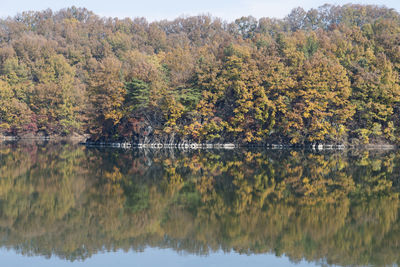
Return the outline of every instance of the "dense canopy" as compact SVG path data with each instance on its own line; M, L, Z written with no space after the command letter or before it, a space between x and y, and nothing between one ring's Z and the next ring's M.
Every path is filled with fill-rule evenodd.
M43 132L50 135L69 135L73 133L90 133L93 140L132 140L138 142L149 137L168 142L179 140L250 143L277 142L302 145L311 143L362 144L382 142L393 143L400 141L399 117L400 87L399 82L400 60L400 15L395 10L383 7L360 5L324 6L306 11L298 7L283 19L243 17L231 23L209 16L184 17L169 21L148 22L143 18L128 19L102 18L83 8L74 7L58 11L24 12L12 18L0 20L0 134L11 135Z

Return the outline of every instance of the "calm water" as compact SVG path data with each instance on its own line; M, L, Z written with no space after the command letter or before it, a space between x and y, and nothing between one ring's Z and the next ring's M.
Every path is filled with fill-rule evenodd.
M373 151L312 153L301 151L266 151L260 150L208 151L138 150L96 149L70 145L0 144L0 260L6 266L251 266L292 266L397 265L400 261L399 177L400 171L400 151L377 152Z

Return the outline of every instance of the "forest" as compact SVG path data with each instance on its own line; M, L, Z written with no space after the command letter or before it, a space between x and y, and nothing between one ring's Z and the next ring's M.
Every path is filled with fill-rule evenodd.
M84 8L71 7L57 11L24 12L13 17L0 19L0 136L18 136L44 134L50 136L90 135L92 141L124 140L138 143L150 140L166 143L175 143L184 140L192 142L232 142L240 144L259 144L274 142L299 146L318 143L363 145L368 144L395 144L400 142L400 82L400 15L396 10L381 6L347 4L343 6L327 5L306 11L301 8L294 9L284 19L241 17L230 23L209 15L202 15L150 22L143 18L125 19L101 17Z

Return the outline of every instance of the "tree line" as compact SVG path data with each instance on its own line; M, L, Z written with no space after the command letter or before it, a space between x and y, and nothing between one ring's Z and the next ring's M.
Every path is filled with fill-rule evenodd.
M56 11L26 12L0 20L0 133L7 135L19 135L42 132L51 135L90 134L93 140L128 140L140 143L145 138L172 143L177 141L254 143L275 142L298 145L317 143L343 144L396 143L400 140L399 118L400 88L399 84L400 58L400 14L392 8L350 4L342 6L325 5L308 11L298 7L283 19L243 17L229 23L218 18L205 15L150 22L143 18L125 19L99 17L87 9L73 7Z

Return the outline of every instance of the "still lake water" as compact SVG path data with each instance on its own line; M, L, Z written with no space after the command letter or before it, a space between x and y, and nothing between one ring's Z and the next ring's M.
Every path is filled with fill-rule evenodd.
M400 236L399 199L400 151L372 151L320 152L263 150L203 151L99 149L73 145L15 144L0 144L0 266L244 266L299 266L398 265L400 261Z

